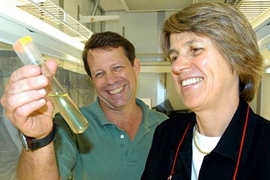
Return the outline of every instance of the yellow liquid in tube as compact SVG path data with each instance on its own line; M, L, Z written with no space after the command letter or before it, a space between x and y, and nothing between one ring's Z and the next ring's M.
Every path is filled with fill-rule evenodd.
M87 121L78 121L78 119L84 119L84 116L78 111L76 106L67 93L63 94L59 94L55 93L56 94L49 94L49 98L51 101L58 109L61 113L61 114L66 121L70 128L76 133L80 133L84 132L88 125Z

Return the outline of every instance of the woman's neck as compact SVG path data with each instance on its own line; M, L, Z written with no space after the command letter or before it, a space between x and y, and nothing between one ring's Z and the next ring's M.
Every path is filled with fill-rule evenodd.
M238 107L239 103L239 99L237 100L232 101L229 103L225 104L224 103L222 107L215 106L214 105L212 109L208 109L197 112L195 112L196 114L196 121L198 129L199 132L203 135L211 137L217 137L222 135L226 129L234 115Z

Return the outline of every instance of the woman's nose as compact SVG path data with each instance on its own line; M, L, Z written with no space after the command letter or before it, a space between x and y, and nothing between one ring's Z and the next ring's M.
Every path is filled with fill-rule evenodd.
M185 56L178 56L178 57L172 64L171 69L172 67L172 72L175 74L179 74L182 70L187 69L191 66L190 60L191 59Z

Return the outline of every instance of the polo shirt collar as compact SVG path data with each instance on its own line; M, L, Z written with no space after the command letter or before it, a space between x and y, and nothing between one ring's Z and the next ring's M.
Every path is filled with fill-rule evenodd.
M114 123L110 122L106 117L101 107L100 108L99 100L98 96L96 100L93 104L93 108L95 116L99 119L100 125L103 126L107 125L109 124L114 125ZM152 118L153 119L148 118L150 109L149 108L143 101L137 98L136 99L136 104L140 106L142 108L143 114L143 118L142 122L148 123L146 124L150 126L156 122L156 119Z

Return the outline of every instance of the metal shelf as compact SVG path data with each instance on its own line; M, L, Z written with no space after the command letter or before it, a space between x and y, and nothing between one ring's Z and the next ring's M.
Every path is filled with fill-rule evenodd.
M60 7L49 0L43 1L45 2L36 3L31 0L27 0L31 3L18 6L17 7L25 11L55 28L70 36L78 39L79 41L84 42L88 40L88 38L94 33L87 28L78 21L72 17L67 13Z

